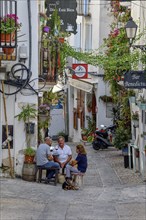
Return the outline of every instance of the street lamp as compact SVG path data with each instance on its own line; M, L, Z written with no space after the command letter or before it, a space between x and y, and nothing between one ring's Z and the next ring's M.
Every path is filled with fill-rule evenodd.
M132 17L130 17L130 18L125 26L127 37L130 41L130 44L132 44L132 43L135 38L137 30L137 26L135 22L134 22Z
M135 22L134 22L132 17L130 17L130 18L125 26L125 30L126 30L127 37L129 40L130 46L132 46L134 48L138 48L144 51L146 50L146 45L132 45L132 43L136 36L137 28L138 27Z

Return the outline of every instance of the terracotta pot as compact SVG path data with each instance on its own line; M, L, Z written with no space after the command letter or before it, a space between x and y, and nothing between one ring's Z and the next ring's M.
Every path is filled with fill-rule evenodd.
M14 48L2 48L2 49L4 53L5 54L10 55L14 52Z
M59 40L60 43L64 43L64 38L62 37L60 37Z
M31 156L25 155L25 161L23 162L32 163L33 163L34 159L34 156Z
M82 139L83 141L87 141L87 136L82 134Z
M15 40L15 32L14 32L10 34L7 34L1 33L1 39L0 37L1 41L2 42L7 42L5 43L12 42Z

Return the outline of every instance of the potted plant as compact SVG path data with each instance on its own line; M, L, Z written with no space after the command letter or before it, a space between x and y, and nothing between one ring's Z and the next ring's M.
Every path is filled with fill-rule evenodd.
M34 159L36 152L32 147L28 147L24 150L25 160L24 162L31 163L35 162L34 161Z
M20 29L21 27L21 23L18 22L18 18L16 14L6 14L5 16L1 18L0 25L0 34L1 34L0 38L1 42L7 43L12 42L16 41L15 40L15 37L16 31ZM3 47L3 52L8 54L12 54L14 50L14 49L15 48L11 47L6 46L8 47Z
M138 101L138 105L141 110L146 110L146 98L145 100L144 96L140 96L140 99Z
M114 140L114 146L120 149L123 149L128 146L126 145L128 144L131 137L131 135L129 129L125 129L125 127L120 126L116 128L116 130Z
M94 140L94 134L90 135L89 135L87 139L87 142L92 143Z
M83 141L87 141L88 136L89 132L90 131L86 128L83 128L81 132L81 136Z
M134 127L138 127L139 125L139 115L137 110L136 112L132 112L132 117L131 115L132 118L132 122L133 120Z
M47 120L48 116L49 117L50 106L47 104L40 104L39 108L38 109L38 113L39 119L40 121L44 121Z
M130 103L135 103L136 99L135 96L135 92L133 90L129 90L128 93Z
M37 110L35 106L35 104L29 104L22 106L22 111L17 115L14 117L18 117L18 121L19 121L23 120L25 124L25 128L27 133L29 134L33 134L34 132L34 123L30 121L32 120L30 119L35 119L37 116Z

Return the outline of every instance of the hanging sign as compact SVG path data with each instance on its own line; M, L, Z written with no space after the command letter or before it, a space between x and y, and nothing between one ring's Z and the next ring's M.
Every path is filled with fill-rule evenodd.
M146 71L129 71L125 73L124 78L124 87L126 88L139 89L146 88Z
M57 9L59 17L60 17L61 21L61 31L68 32L76 34L77 32L77 26L76 22L77 16L77 12L76 10L77 4L76 0L46 0L46 6L47 10L46 13L49 18L53 13L56 9Z
M72 64L72 69L76 70L75 71L75 72L72 76L73 79L87 79L88 77L88 65L86 64Z

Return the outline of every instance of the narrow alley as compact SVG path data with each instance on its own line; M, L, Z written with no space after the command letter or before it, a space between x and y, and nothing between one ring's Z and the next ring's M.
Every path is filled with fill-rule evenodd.
M120 152L114 148L110 148L102 151L94 151L91 146L86 146L88 157L88 169L86 174L84 177L84 184L82 189L74 191L73 190L63 191L60 183L56 186L49 184L39 184L35 182L29 182L18 179L12 179L2 178L0 179L1 185L0 184L1 200L1 220L69 220L142 220L146 219L146 197L145 182L143 182L138 173L136 173L132 170L124 168L123 157ZM75 148L75 143L67 143L72 147L73 153Z

